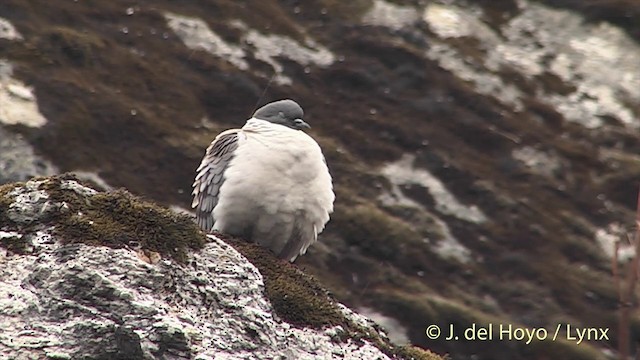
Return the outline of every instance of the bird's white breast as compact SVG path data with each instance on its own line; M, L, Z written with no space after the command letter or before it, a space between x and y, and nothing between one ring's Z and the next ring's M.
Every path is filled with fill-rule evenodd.
M318 233L323 229L333 209L334 194L332 190L331 178L319 145L306 133L280 125L257 119L250 119L242 129L234 157L224 174L225 180L221 188L219 201L212 214L216 221L215 228L223 230L232 223L251 223L263 218L265 213L273 215L276 222L292 221L297 214L303 214L311 226L315 226Z

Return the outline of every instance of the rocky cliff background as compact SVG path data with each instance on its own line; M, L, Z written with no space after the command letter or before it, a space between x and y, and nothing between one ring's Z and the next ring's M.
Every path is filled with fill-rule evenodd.
M636 1L505 0L495 1L198 1L45 1L3 0L0 9L0 182L23 180L31 176L73 171L105 188L120 187L168 206L188 208L194 171L209 142L221 130L242 125L259 103L291 97L304 107L311 132L323 148L336 183L336 211L320 242L296 263L330 289L338 299L391 327L398 342L408 341L456 358L495 359L601 359L615 353L618 298L609 270L615 241L631 229L640 172L639 141L640 111L640 7ZM490 323L553 329L559 322L579 327L612 328L610 341L546 341L529 344L513 341L481 342L430 340L424 330L433 323L446 328L451 322L460 327ZM637 336L640 324L634 316L631 335ZM622 247L622 258L631 251Z

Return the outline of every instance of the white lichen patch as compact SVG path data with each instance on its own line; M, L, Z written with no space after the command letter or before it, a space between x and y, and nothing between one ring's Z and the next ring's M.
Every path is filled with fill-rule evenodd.
M616 250L616 242L618 245L617 256L620 262L626 262L632 259L636 256L635 247L627 239L627 234L621 224L617 223L611 223L605 228L600 228L595 231L595 240L600 246L603 252L607 257L612 258L614 257Z
M96 186L99 190L104 191L110 191L114 188L106 182L97 172L90 171L76 170L72 171L74 176L81 180L87 181L91 183Z
M471 261L471 251L455 238L446 222L434 215L422 204L406 196L402 191L402 187L409 185L416 185L424 187L435 200L435 210L442 214L451 215L463 220L478 224L485 222L487 218L477 206L467 206L462 204L449 192L441 181L424 169L418 169L413 166L415 156L406 154L399 161L388 164L381 170L382 174L388 178L392 186L390 192L382 194L379 199L384 206L402 206L419 210L431 224L430 231L433 235L423 241L429 243L432 251L445 260L455 260L465 264Z
M49 200L49 195L43 190L37 190L37 187L31 189L24 187L19 187L9 192L7 196L14 199L7 211L7 215L9 219L17 223L29 223L41 219L43 215L53 211L54 207L52 203ZM35 184L38 182L30 181L31 184Z
M256 49L253 53L255 58L271 65L277 75L275 81L280 84L291 84L292 80L282 74L284 67L276 60L280 57L292 60L304 66L313 65L320 67L326 67L335 62L335 56L330 51L313 41L309 40L303 45L288 37L274 34L263 34L255 30L249 30L246 34L245 41Z
M236 45L228 43L210 29L208 25L203 20L171 13L165 13L164 16L167 21L169 26L188 48L203 50L213 55L221 58L229 62L241 70L246 70L250 67L244 59L245 53L243 49Z
M569 121L578 123L587 128L597 128L604 125L603 117L613 118L632 128L640 128L640 123L626 103L640 102L640 73L638 69L640 46L621 29L608 23L589 24L579 15L573 12L551 8L528 0L520 0L518 14L502 26L498 33L480 20L482 13L478 8L469 5L459 6L450 3L445 5L432 3L425 8L423 19L439 39L430 39L430 47L426 54L438 62L442 67L474 85L478 92L494 97L518 111L523 110L522 99L532 95L553 106ZM555 76L563 82L562 89L538 88L535 94L526 93L499 74L504 68L515 70L529 78L540 76ZM467 37L477 40L474 44L460 45L451 45L446 40L452 37ZM459 46L478 46L476 53L482 53L486 56L482 59L465 56L465 50Z
M0 229L0 239L7 238L21 238L22 236L23 235L19 233L14 231L1 231Z
M503 31L509 38L509 42L524 48L529 54L538 53L537 57L550 59L548 68L543 69L558 76L566 82L577 86L577 90L568 96L556 95L546 97L565 115L568 120L582 123L587 127L594 128L602 125L601 116L612 116L630 127L640 127L640 122L623 103L626 96L640 101L640 72L638 72L638 58L640 58L640 46L621 29L607 23L587 24L583 18L571 12L553 9L526 1L521 1L522 13L510 22ZM534 47L540 49L533 52Z
M22 40L23 38L22 36L16 29L10 21L4 18L0 17L0 39L17 40Z
M367 25L381 26L389 28L393 30L400 30L407 27L413 26L419 19L419 15L418 11L415 7L399 5L382 0L374 0L371 8L365 14L362 19L362 22Z
M432 31L442 38L452 38L470 36L478 36L474 32L479 30L487 32L483 36L491 36L494 34L486 28L479 20L480 12L472 13L467 10L461 9L454 5L444 5L436 3L430 3L425 9L423 13L422 18L429 26Z
M73 191L80 195L87 196L91 196L97 194L97 191L95 190L82 185L76 181L72 180L66 180L61 182L60 187L62 189L72 190Z
M534 173L551 178L561 169L561 162L555 152L544 152L529 146L525 146L525 147L514 149L511 154L513 158L521 162L530 169Z
M246 70L250 67L247 61L248 54L252 54L254 58L270 65L275 73L274 80L279 85L290 85L293 81L284 74L284 66L279 59L286 58L304 66L310 66L327 67L335 62L335 55L329 50L308 37L303 44L289 37L276 34L265 34L250 28L241 21L235 20L229 25L243 32L239 44L231 44L214 32L210 28L203 20L170 13L166 13L165 17L169 25L187 47L206 51L229 62L241 70ZM263 74L268 77L272 74Z
M0 59L0 124L13 125L19 124L31 127L41 127L47 122L46 118L40 113L36 98L31 87L12 77L13 73L12 65L4 59Z
M456 260L462 263L469 263L471 260L471 251L466 247L460 243L458 239L453 236L447 223L439 219L435 219L435 225L437 226L440 237L431 248L437 255L446 260Z
M52 201L48 192L39 188L49 180L29 180L24 185L18 186L11 190L6 195L11 201L8 209L6 213L8 218L12 221L18 224L29 224L48 217L51 214L68 208L65 203L57 202ZM77 181L71 180L62 180L60 186L61 188L74 191L80 195L87 196L94 195L96 191L81 185Z
M438 61L441 66L453 73L458 77L473 84L477 92L485 95L494 97L511 106L517 111L523 110L522 95L521 91L514 85L505 83L499 76L490 72L487 72L473 64L473 60L465 57L455 48L443 42L433 42L427 51L428 57Z
M415 156L406 154L396 162L388 164L382 168L381 173L388 178L392 185L392 194L397 200L399 204L422 208L423 206L416 203L402 194L400 187L408 185L417 185L425 187L433 198L435 202L435 209L442 214L451 215L463 220L478 224L486 221L487 219L483 212L475 205L466 206L460 203L454 195L448 191L446 187L441 181L426 170L414 167Z

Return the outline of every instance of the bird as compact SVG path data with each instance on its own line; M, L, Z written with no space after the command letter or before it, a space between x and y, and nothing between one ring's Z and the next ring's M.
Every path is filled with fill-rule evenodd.
M269 103L256 110L242 128L223 131L209 145L197 170L192 193L193 197L192 206L196 213L196 221L204 232L217 231L258 244L269 249L280 258L293 262L300 255L305 254L309 246L315 242L329 220L333 209L335 197L333 190L332 178L320 146L311 136L303 131L311 127L303 120L304 112L301 106L290 98Z

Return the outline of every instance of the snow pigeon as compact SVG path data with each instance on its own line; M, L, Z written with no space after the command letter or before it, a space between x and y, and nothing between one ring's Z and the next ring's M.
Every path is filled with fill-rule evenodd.
M332 181L325 159L317 142L302 130L310 127L303 119L303 110L296 102L288 99L270 103L258 109L241 129L230 129L219 134L208 147L199 167L193 186L193 198L192 207L196 209L197 224L206 232L214 230L257 243L270 249L281 258L293 262L298 255L304 254L309 246L317 240L317 236L324 228L333 210L334 195Z

